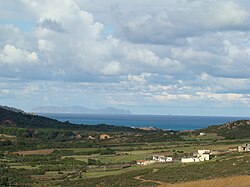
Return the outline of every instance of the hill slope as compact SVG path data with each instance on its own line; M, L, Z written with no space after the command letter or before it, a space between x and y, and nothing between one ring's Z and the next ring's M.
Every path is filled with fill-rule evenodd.
M26 113L21 110L9 107L1 106L0 107L0 126L10 126L26 128L50 128L54 129L75 130L93 131L100 132L139 132L143 130L128 127L120 126L107 125L103 124L97 125L77 125L67 122L63 122L45 117L40 116Z
M229 122L222 125L216 126L210 126L204 129L198 130L198 132L216 133L220 136L222 136L228 139L245 138L250 138L250 120L239 120L237 121Z
M23 139L28 139L33 141L37 140L42 141L51 141L51 140L60 142L64 141L82 141L80 140L88 141L88 136L95 136L94 140L98 142L100 133L112 133L112 137L105 142L113 143L128 142L126 143L135 142L145 142L168 141L173 141L181 139L178 132L170 131L166 131L158 129L146 130L141 129L122 126L118 126L102 124L98 125L78 125L67 122L62 122L49 118L36 115L29 114L19 110L7 107L0 107L0 133L20 137Z

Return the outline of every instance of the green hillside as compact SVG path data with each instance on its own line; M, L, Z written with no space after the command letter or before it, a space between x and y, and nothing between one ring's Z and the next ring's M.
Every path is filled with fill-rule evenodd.
M216 133L220 136L224 137L227 139L235 139L250 138L250 120L239 120L237 121L229 122L222 125L214 126L210 126L204 129L198 130L197 132Z
M96 125L78 125L67 122L63 122L45 117L40 116L26 113L18 109L7 107L0 107L0 134L4 134L4 136L16 136L18 141L4 141L0 142L1 145L9 144L12 146L13 150L22 147L18 144L29 144L25 147L33 148L32 149L45 144L45 141L51 147L55 147L62 146L62 142L68 143L67 146L70 147L69 143L80 143L82 146L97 145L100 143L110 144L125 143L129 143L169 141L181 140L181 139L177 132L160 130L161 129L145 130L139 129L122 126L118 126L102 124ZM100 138L103 133L108 134L109 138L105 139ZM4 149L10 149L10 147L4 147Z
M41 116L26 113L18 109L16 109L8 107L0 107L0 125L3 126L8 126L26 128L49 128L53 129L74 130L94 131L99 132L141 132L143 131L139 129L129 128L131 127L118 126L102 124L96 125L78 125L67 122L60 122L60 121Z

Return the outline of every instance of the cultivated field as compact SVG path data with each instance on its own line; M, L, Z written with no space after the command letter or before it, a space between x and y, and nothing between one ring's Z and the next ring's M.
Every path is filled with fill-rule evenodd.
M43 150L39 150L25 151L19 151L14 153L16 153L20 155L46 155L50 154L55 150L53 149L45 149Z
M152 186L161 186L177 187L185 185L188 187L199 185L217 186L226 184L226 186L235 185L239 187L243 186L248 183L240 181L247 179L250 174L250 155L246 153L229 153L228 148L240 145L240 144L249 142L249 140L228 140L220 139L214 134L209 135L205 138L196 140L192 140L169 142L141 143L122 144L117 144L94 147L70 147L52 148L24 151L7 152L0 157L0 162L4 164L3 168L8 168L7 172L5 176L13 175L16 177L11 179L13 185L16 180L21 184L34 184L38 186L97 186L107 187ZM187 156L191 155L199 149L219 150L224 151L224 155L212 156L210 160L205 162L184 164L179 161L183 156ZM174 157L173 163L157 163L145 166L136 165L136 160L151 159L153 155L162 155ZM240 174L243 177L233 177ZM230 178L224 179L226 177Z
M16 136L9 135L5 134L0 134L0 141L9 140L11 140L16 139Z
M201 180L193 182L180 183L176 184L164 184L157 186L160 187L213 187L211 186L220 187L249 187L250 185L250 176L235 176L233 177L221 178L209 180Z

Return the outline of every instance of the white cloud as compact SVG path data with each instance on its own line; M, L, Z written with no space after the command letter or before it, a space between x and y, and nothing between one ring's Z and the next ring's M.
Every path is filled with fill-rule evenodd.
M243 26L243 27L247 26L247 24L249 17L249 13L246 8L240 5L235 2L231 1L218 1L215 5L211 6L208 7L209 12L208 16L213 19L208 19L207 26L207 27L214 26L218 28L225 26L226 27L234 27Z
M132 2L109 0L105 1L89 0L55 0L51 1L33 0L19 0L16 4L11 2L0 2L2 19L7 20L15 20L8 24L0 23L0 78L7 79L6 84L0 84L1 96L10 94L9 98L30 94L38 100L46 97L43 102L53 102L54 99L75 103L83 98L91 97L85 101L89 105L101 103L120 105L130 104L134 106L148 105L165 106L209 106L214 107L219 106L232 107L237 105L237 99L242 107L249 106L250 78L248 71L250 54L249 12L246 8L250 5L248 1L217 1L213 0L205 1L190 1L136 0ZM26 31L22 24L27 20L33 27ZM25 80L33 83L21 83Z
M109 63L102 69L103 74L106 75L116 75L120 73L121 71L121 67L119 62L117 61L113 61Z
M143 73L139 75L128 75L127 77L128 81L133 81L137 83L137 82L140 83L145 83L147 77L150 77L152 75L149 73Z
M39 39L38 42L38 46L39 50L44 51L53 51L55 47L55 44L53 42L42 39Z
M179 73L184 71L183 66L178 60L174 60L167 57L161 58L155 54L155 53L148 49L144 48L140 48L128 46L129 47L125 46L123 49L125 58L127 58L128 63L133 63L131 67L136 67L135 70L137 70L141 67L144 67L144 70L148 72L152 72L154 73L159 72L169 74L174 74Z
M17 48L13 45L8 44L4 46L4 47L0 52L0 61L9 64L17 64L29 62L34 62L38 60L37 54L34 52L28 52L24 50Z
M1 91L0 89L0 93L4 95L8 95L10 92L10 90L8 89L2 89Z
M140 10L128 11L122 11L118 13L119 18L118 20L119 30L117 34L133 42L144 43L155 43L162 44L177 43L181 40L191 36L202 35L206 33L222 31L239 30L243 30L249 28L249 13L245 5L240 4L238 1L213 1L183 1L183 3L178 3L178 1L173 1L174 3L170 6L167 5L154 9L154 7L146 12Z
M172 94L164 93L162 95L158 95L152 96L155 98L160 101L166 101L173 100L177 100L184 99L189 100L193 97L191 95L183 94L178 94L180 95L176 94Z

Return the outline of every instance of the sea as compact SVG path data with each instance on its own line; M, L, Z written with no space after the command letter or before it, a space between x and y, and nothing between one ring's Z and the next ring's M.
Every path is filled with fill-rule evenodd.
M250 117L234 117L212 116L191 116L169 115L124 115L90 114L39 114L47 117L55 119L63 122L68 121L72 123L81 125L82 124L92 125L103 124L120 126L135 127L154 127L165 130L193 130L198 129L205 128L211 125L219 125L228 122L238 120L246 119L250 119Z

